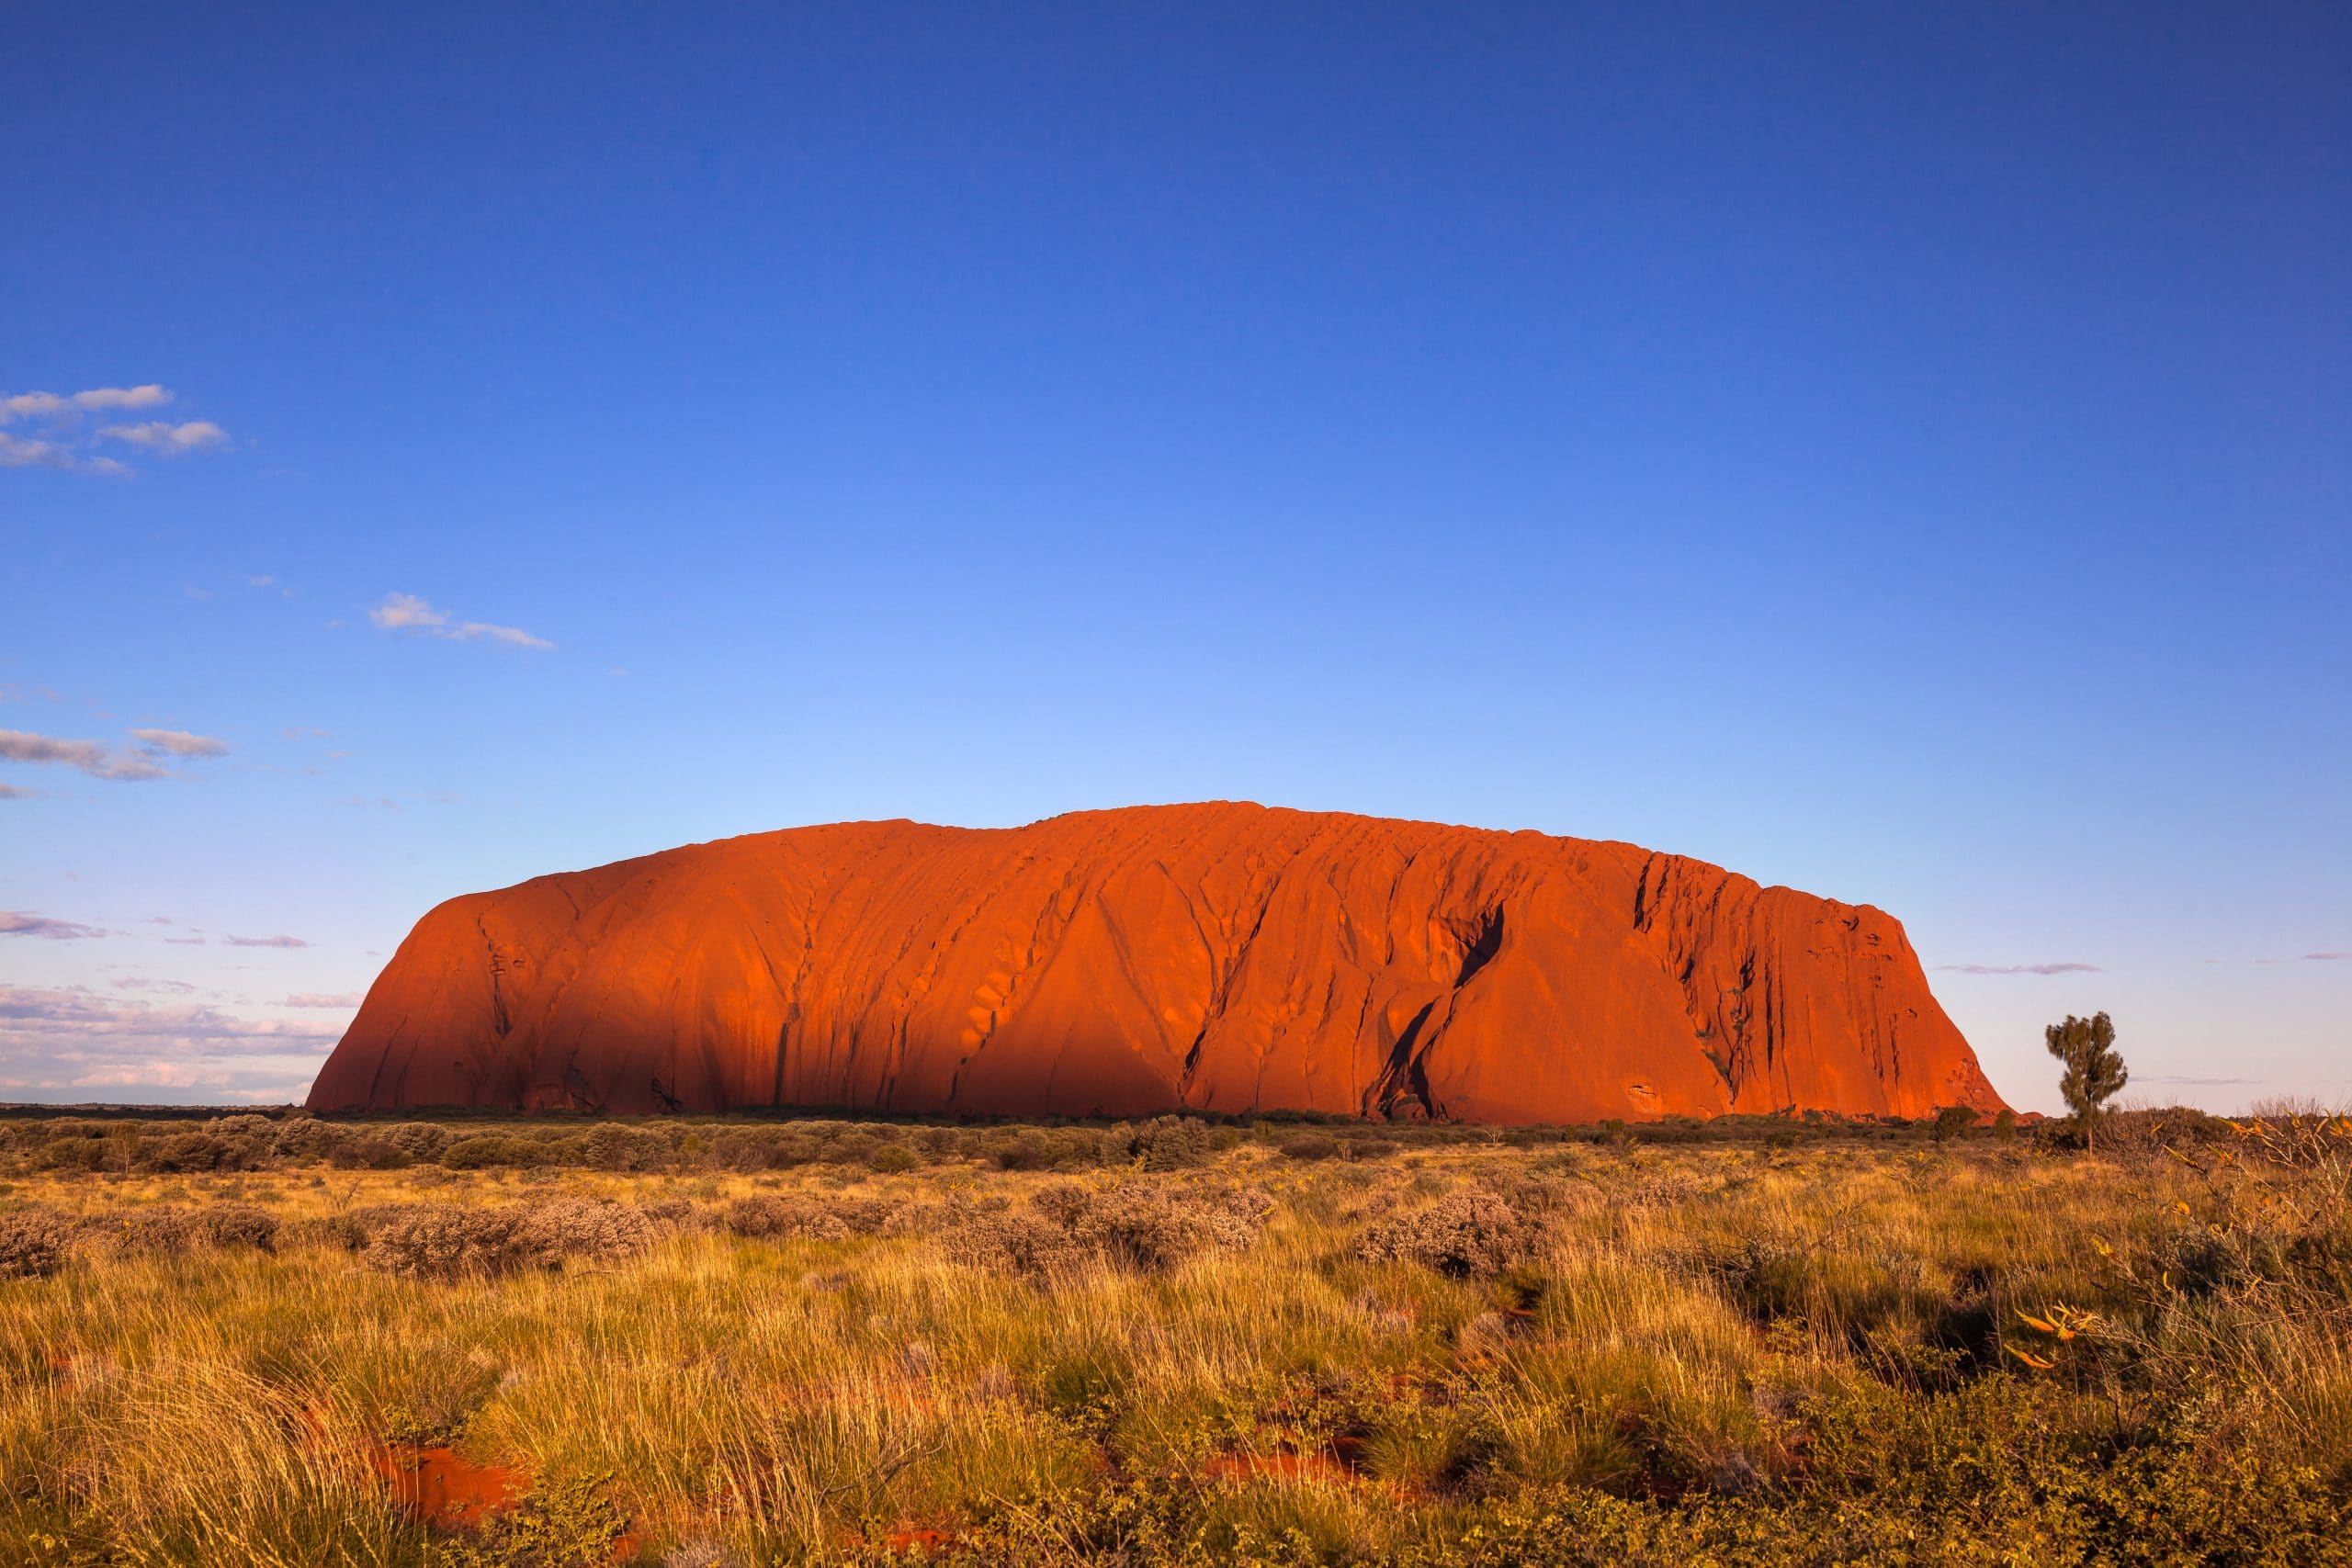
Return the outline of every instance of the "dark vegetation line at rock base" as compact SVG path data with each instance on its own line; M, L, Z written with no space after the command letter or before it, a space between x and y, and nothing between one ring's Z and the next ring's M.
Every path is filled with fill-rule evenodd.
M1141 1164L1163 1169L1248 1143L1271 1145L1293 1159L1380 1159L1407 1149L1464 1145L1535 1148L1563 1145L1795 1146L1836 1141L1917 1142L1961 1138L2061 1144L2070 1136L2067 1124L1953 1109L1932 1120L1826 1115L1686 1117L1572 1127L1368 1122L1359 1118L1294 1112L1255 1117L1180 1114L1140 1121L876 1119L849 1112L610 1118L556 1112L524 1117L481 1110L322 1116L294 1109L223 1113L214 1108L0 1107L0 1152L17 1151L40 1168L164 1172L253 1170L302 1164L388 1170L431 1164L456 1169L534 1167L648 1170L703 1168L744 1170L907 1160L906 1168L976 1157L1006 1170ZM2221 1137L2224 1122L2191 1107L2142 1114L2141 1124L2176 1138Z

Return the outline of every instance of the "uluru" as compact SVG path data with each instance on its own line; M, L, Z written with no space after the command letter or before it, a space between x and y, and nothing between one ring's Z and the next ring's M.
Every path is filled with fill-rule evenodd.
M638 1113L799 1106L956 1115L1065 1116L1291 1111L1505 1124L1801 1111L1903 1116L2002 1105L1894 918L1628 844L1219 802L1072 813L1016 829L974 829L887 820L799 828L703 843L450 899L424 916L380 975L308 1095L317 1111L467 1107Z

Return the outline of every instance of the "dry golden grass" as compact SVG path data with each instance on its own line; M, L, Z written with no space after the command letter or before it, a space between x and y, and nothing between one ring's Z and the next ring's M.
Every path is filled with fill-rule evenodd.
M2323 1132L2312 1157L2267 1157L2261 1136L2080 1156L1991 1141L1695 1145L1441 1144L1367 1162L1284 1158L1270 1137L1170 1170L1005 1171L934 1149L910 1170L803 1167L787 1172L272 1168L229 1176L40 1171L23 1155L0 1206L66 1236L47 1274L0 1280L0 1562L47 1563L820 1562L922 1555L1001 1562L2345 1562L2335 1526L2352 1505L2352 1232ZM486 1532L428 1529L388 1485L382 1455L435 1444L537 1478L526 1505ZM379 1244L413 1205L504 1240L409 1274ZM270 1247L215 1238L154 1213L239 1204L277 1220ZM754 1197L826 1219L799 1235L745 1236L723 1229L731 1204Z

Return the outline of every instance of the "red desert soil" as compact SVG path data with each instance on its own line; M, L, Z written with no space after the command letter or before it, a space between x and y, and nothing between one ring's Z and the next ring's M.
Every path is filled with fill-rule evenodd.
M312 1087L318 1111L451 1106L650 1111L794 1105L980 1115L1113 1115L1283 1109L1498 1122L1563 1122L1792 1109L1917 1116L1948 1105L2001 1108L1966 1042L1940 1009L1896 919L1628 844L1216 803L1079 813L1011 829L963 829L900 821L809 827L706 843L449 900L417 923Z
M447 1446L378 1443L370 1444L366 1451L370 1467L389 1483L395 1501L417 1521L438 1530L473 1530L514 1506L530 1489L531 1476L520 1469L470 1461ZM606 1551L606 1562L616 1564L635 1559L642 1545L638 1530L633 1528L624 1531Z
M440 1529L471 1529L510 1507L529 1489L529 1476L520 1470L469 1461L446 1446L374 1445L368 1450L370 1465L390 1483L396 1501L420 1522Z

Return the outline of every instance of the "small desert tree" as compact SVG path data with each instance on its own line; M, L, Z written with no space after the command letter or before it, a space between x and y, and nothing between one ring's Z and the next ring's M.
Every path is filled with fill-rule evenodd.
M1973 1129L1978 1120L1977 1113L1973 1109L1963 1106L1949 1106L1939 1111L1930 1131L1932 1140L1939 1144L1951 1141Z
M2061 1023L2047 1026L2044 1038L2050 1054L2065 1065L2060 1086L2062 1096L2082 1131L2086 1148L2093 1147L2093 1127L2106 1102L2124 1088L2129 1075L2120 1054L2114 1049L2115 1029L2108 1014L2103 1011L2087 1020L2070 1015Z

